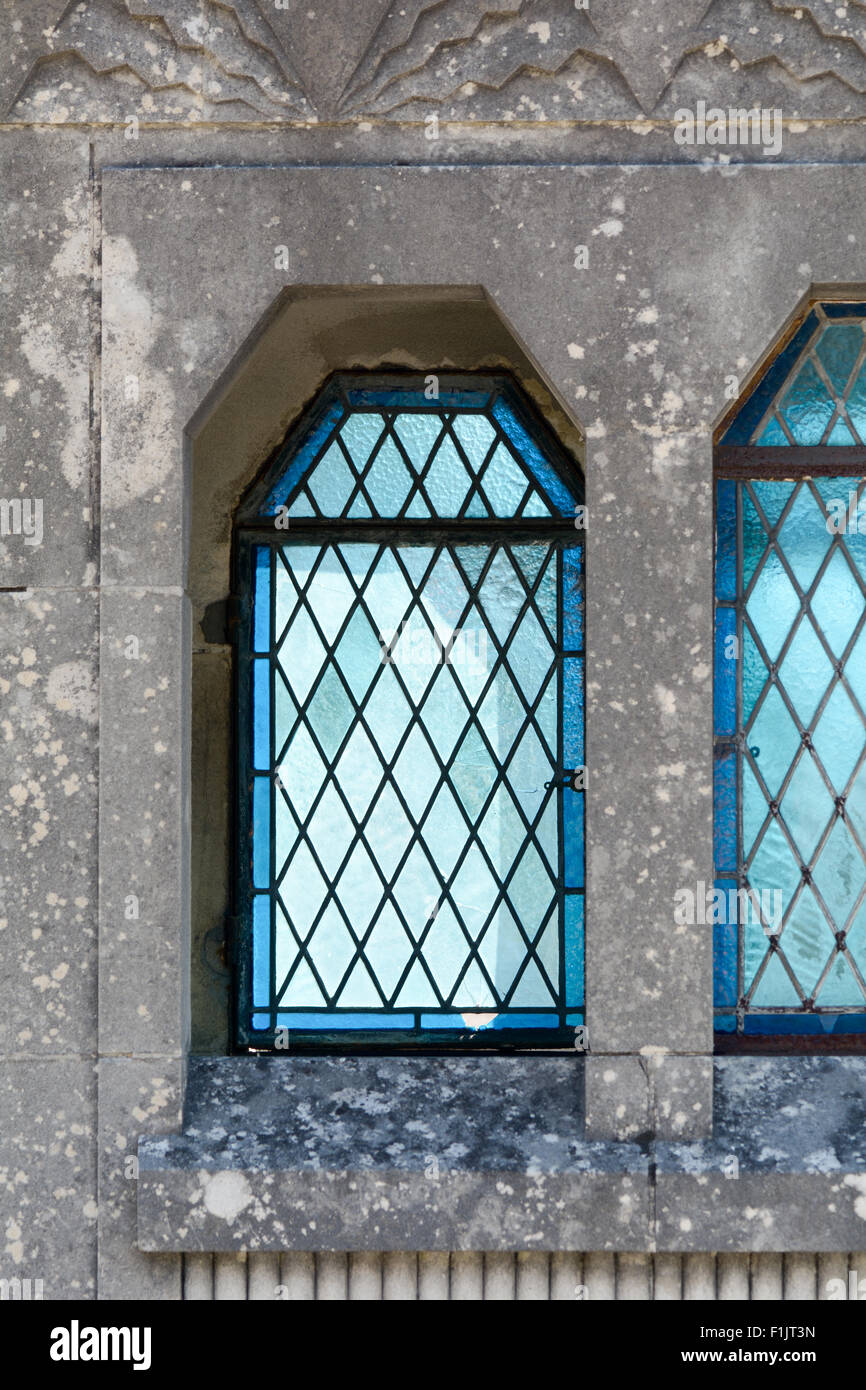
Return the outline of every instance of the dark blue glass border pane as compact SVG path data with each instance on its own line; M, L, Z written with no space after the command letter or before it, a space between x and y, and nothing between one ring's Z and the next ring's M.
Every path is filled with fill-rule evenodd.
M736 639L737 619L735 609L718 607L716 611L715 646L714 715L714 729L717 736L733 736L736 728L736 695L739 660L725 654L725 648L730 638Z
M564 516L573 516L579 498L570 491L553 466L542 453L531 436L504 400L500 397L493 405L492 412L518 454L537 479L547 496L547 500Z
M735 871L737 867L737 760L735 750L730 750L716 755L714 762L714 857L716 871Z
M747 445L773 399L784 383L797 358L818 326L818 318L813 309L787 346L772 363L757 384L732 421L721 441L722 445Z
M253 765L256 770L269 770L270 764L270 661L266 658L258 658L253 661Z
M584 831L585 793L575 791L567 784L563 789L563 798L562 809L563 819L565 888L582 888L584 884Z
M565 972L566 1006L570 1008L581 1007L584 1002L585 948L584 919L584 897L578 894L568 894L565 899Z
M358 1031L392 1029L412 1029L415 1023L414 1014L363 1013L315 1012L277 1012L276 1026L298 1031Z
M439 407L483 410L489 404L491 391L441 389L436 398L428 398L423 389L402 389L349 388L346 393L347 399L353 409L372 407L390 408L421 407L432 409Z
M748 1013L744 1019L744 1032L751 1035L773 1033L820 1035L866 1034L866 1014L837 1014L833 1015L799 1014L770 1014Z
M270 943L271 901L268 895L257 895L253 900L253 1007L267 1007L270 994Z
M724 479L718 482L716 515L717 525L716 560L716 598L733 601L737 594L737 578L736 574L737 558L737 482Z
M583 547L576 546L563 548L563 646L566 651L583 649L584 641L584 593L582 581L583 567Z
M563 753L565 768L572 769L582 767L584 763L584 702L583 659L579 657L569 657L563 659Z
M715 1017L714 1026L716 1032L733 1033L737 1031L737 1019L735 1014L727 1015L722 1014Z
M253 651L258 652L269 652L270 646L271 624L270 620L271 576L271 547L257 546L254 550L253 562L254 566L254 585Z
M329 406L321 419L312 426L294 457L273 488L263 509L263 515L274 516L280 506L285 504L304 474L344 415L344 406L338 401L334 401Z
M271 786L269 777L255 777L253 787L253 886L257 889L267 889L270 885L270 798Z
M861 319L866 318L866 303L834 302L824 302L821 306L826 316L831 319L842 319L846 318Z

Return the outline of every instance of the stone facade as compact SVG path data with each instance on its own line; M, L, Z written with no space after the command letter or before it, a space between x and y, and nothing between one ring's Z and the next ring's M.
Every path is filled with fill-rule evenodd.
M708 929L673 924L673 893L683 883L711 879L711 602L713 428L806 295L865 280L866 20L859 4L789 7L773 0L527 1L495 7L478 0L286 0L0 0L0 158L4 174L0 436L3 499L20 499L22 523L0 539L2 775L0 1138L5 1275L44 1279L47 1298L266 1297L279 1284L296 1296L547 1297L585 1283L592 1297L826 1297L829 1280L861 1266L865 1238L864 1057L713 1057L711 951ZM231 651L224 623L232 508L318 385L335 368L431 365L509 367L585 461L588 510L588 1056L427 1060L229 1057L224 947ZM681 113L699 104L765 110L762 138L713 145L685 143ZM408 1118L427 1129L425 1145L406 1144Z

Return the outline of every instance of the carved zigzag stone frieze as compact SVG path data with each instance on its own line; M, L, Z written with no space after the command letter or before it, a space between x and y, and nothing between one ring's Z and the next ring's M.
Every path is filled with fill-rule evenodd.
M808 6L762 0L591 0L589 9L568 0L272 0L59 0L0 0L0 21L8 24L5 120L48 123L189 122L219 123L385 121L422 122L433 114L446 121L532 123L666 119L703 98L709 105L775 107L791 118L845 119L866 116L866 0L812 0Z

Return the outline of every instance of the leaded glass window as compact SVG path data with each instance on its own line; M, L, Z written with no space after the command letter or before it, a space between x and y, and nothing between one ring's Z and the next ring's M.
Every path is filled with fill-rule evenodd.
M716 887L706 920L714 924L716 1027L725 1032L853 1033L866 1031L866 495L866 349L864 305L837 301L814 305L728 425L717 451L716 515L715 826Z
M448 1043L562 1045L583 1021L584 755L582 481L574 464L507 377L397 375L333 377L241 509L235 549L241 608L238 673L239 729L238 1038L246 1046Z

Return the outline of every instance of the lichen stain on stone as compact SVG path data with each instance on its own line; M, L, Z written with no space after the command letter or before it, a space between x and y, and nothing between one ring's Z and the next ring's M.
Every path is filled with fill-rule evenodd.
M58 711L70 713L90 724L95 725L98 719L98 698L92 670L83 662L73 661L60 664L49 673L46 689L46 700Z
M237 1217L253 1200L253 1195L248 1181L242 1173L227 1171L204 1179L204 1205L211 1214L231 1224Z
M107 438L110 442L111 461L103 475L103 500L106 508L119 508L157 488L168 473L179 448L175 428L175 397L170 377L149 362L162 319L137 281L139 265L135 250L126 236L105 237L103 256L105 294L103 305L105 346L111 348L116 375L106 372L104 387Z

